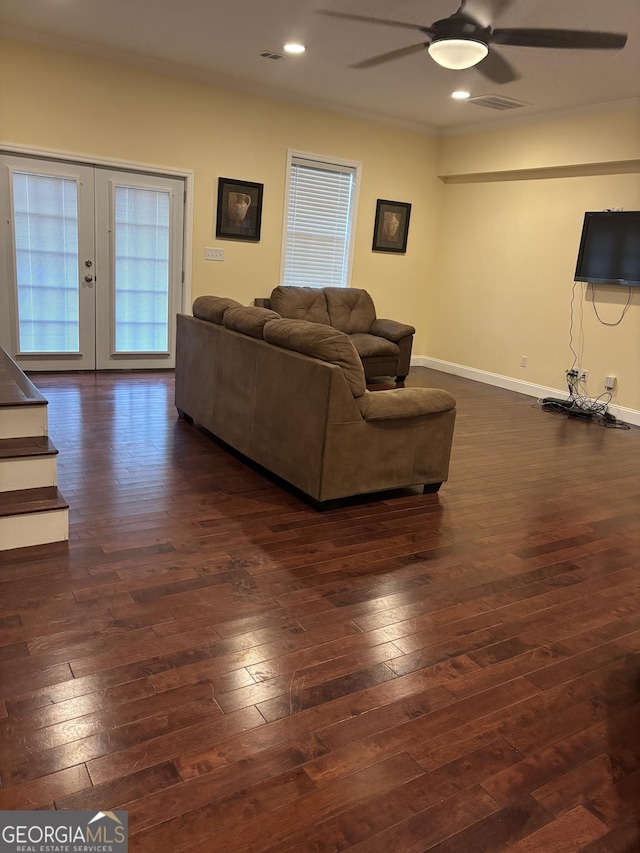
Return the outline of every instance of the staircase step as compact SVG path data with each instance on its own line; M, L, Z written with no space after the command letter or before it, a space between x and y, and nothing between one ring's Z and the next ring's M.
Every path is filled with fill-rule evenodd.
M21 491L57 485L56 455L46 455L44 456L28 456L9 458L0 458L0 493Z
M8 550L68 540L68 504L55 485L41 488L26 489L0 493L0 551Z
M10 459L26 457L56 455L58 452L47 435L38 435L36 436L26 436L0 439L0 459Z
M68 509L58 509L39 512L37 516L37 523L34 523L34 516L30 514L0 517L0 553L41 545L61 542L65 542L69 539L68 524Z
M36 406L0 407L0 439L6 439L37 435L46 435L48 430L47 404L43 403Z
M0 518L15 515L30 514L61 509L68 509L68 504L56 486L48 486L44 487L33 488L0 493Z
M47 436L47 401L9 355L0 347L0 552L68 540L68 504L57 488L56 449Z
M47 436L33 436L21 438L0 439L0 492L23 490L41 487L57 485L56 449Z

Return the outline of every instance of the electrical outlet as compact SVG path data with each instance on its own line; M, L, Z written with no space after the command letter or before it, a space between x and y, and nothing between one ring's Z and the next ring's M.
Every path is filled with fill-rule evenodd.
M588 381L588 377L589 371L585 369L579 369L578 374L578 380L584 382Z
M528 361L528 357L523 355L521 358L521 367L526 369Z
M605 389L610 390L614 389L616 384L616 376L607 376L605 378L604 385Z

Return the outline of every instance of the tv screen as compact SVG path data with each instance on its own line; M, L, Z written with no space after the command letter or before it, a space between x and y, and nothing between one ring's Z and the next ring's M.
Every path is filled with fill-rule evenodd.
M640 286L640 211L601 211L585 213L574 280L593 283Z

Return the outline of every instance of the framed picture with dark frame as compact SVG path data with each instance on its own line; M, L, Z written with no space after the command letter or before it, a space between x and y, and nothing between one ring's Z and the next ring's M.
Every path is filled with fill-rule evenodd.
M216 223L216 237L258 242L260 238L263 191L263 184L220 177L218 184L217 210Z
M386 252L405 253L407 244L408 232L411 209L411 204L389 200L377 199L372 250Z

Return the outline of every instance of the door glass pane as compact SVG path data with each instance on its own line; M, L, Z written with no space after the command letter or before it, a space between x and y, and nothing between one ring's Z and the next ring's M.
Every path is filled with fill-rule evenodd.
M115 190L115 352L167 352L168 346L170 191L116 185Z
M77 183L72 179L28 173L13 172L13 193L19 326L19 350L25 353L48 352L75 353L79 352L79 317L78 204Z

